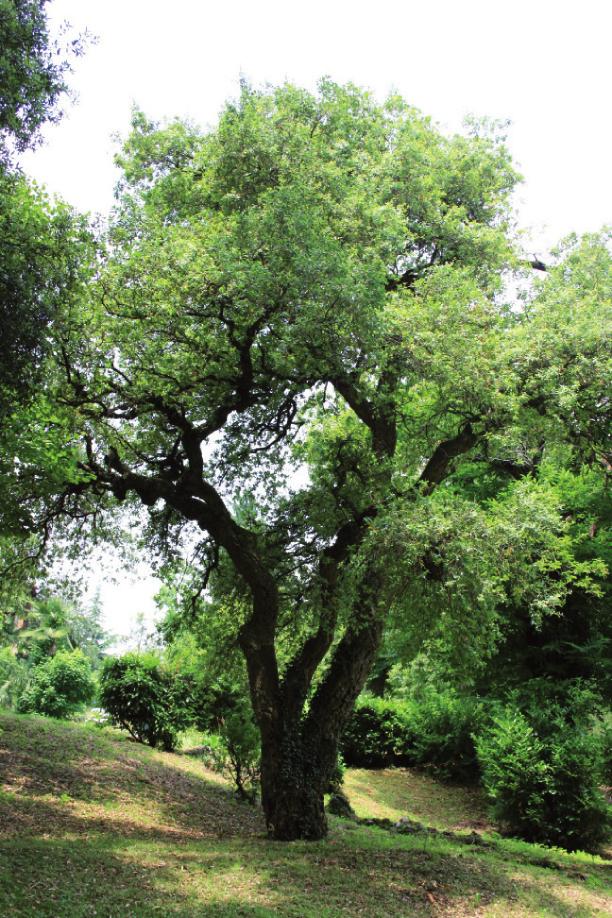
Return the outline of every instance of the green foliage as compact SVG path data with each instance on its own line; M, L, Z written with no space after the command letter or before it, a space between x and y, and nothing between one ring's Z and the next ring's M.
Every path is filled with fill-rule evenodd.
M59 103L62 96L67 93L66 75L72 69L67 56L82 53L83 41L76 37L64 48L50 37L46 13L47 0L0 0L0 155L7 155L8 140L12 140L18 150L22 150L37 141L39 127L46 121L57 121L61 114Z
M60 650L81 650L89 660L94 670L100 667L104 650L110 641L100 622L101 608L95 603L87 609L79 602L70 602L41 588L35 596L30 586L29 591L23 590L0 605L0 614L3 620L0 630L0 644L7 643L17 657L31 665L43 662Z
M367 767L398 765L426 766L445 780L474 780L478 773L472 733L478 728L482 714L481 706L476 699L460 697L450 690L442 691L430 689L418 699L398 699L364 698L359 701L343 735L342 748L343 756L348 765Z
M605 676L609 627L605 612L609 555L606 531L609 501L600 472L586 469L575 475L550 460L540 468L538 477L526 476L497 487L497 493L475 502L460 480L427 499L428 515L421 514L418 504L399 508L371 529L372 549L386 559L395 594L381 659L409 664L419 654L428 672L466 692L477 686L480 694L487 694L492 682L514 684L529 678L529 666L537 673L557 660L551 675L561 676L563 666L584 668L569 675ZM577 641L585 642L580 662L581 648Z
M175 748L179 731L190 723L190 715L181 686L173 675L164 668L157 656L151 653L140 654L130 653L118 658L110 658L105 661L101 672L99 693L100 703L115 723L127 730L136 741L153 746L159 745L167 751Z
M70 643L81 650L89 659L94 671L100 670L106 651L113 638L104 629L102 622L102 607L98 590L88 605L80 601L68 606L66 616L66 621Z
M40 521L38 489L56 488L64 468L68 511L84 532L117 502L149 516L143 539L157 558L177 567L189 555L192 622L212 639L210 652L221 657L238 646L247 658L251 697L263 736L262 766L274 782L285 774L276 765L295 736L329 770L329 738L338 735L377 651L388 609L397 633L410 633L413 646L462 676L462 689L470 689L501 643L509 610L520 608L534 628L555 617L577 591L599 599L605 566L600 556L581 556L560 491L538 471L548 459L566 469L602 459L610 338L602 333L610 300L610 261L605 233L569 243L542 285L533 285L519 310L504 302L503 276L524 262L514 235L510 197L518 179L503 142L482 125L467 136L445 137L427 118L395 96L380 105L365 91L323 80L314 94L289 85L258 91L246 85L209 132L176 121L162 128L137 111L118 161L123 171L106 245L97 260L95 278L74 309L62 310L50 333L54 345L43 397L58 410L58 443L39 451L31 436L18 474L33 487L19 502L19 514ZM447 747L439 767L466 751L462 740L451 739L453 720L466 724L449 701L430 710L432 742ZM465 489L466 466L487 469L488 487ZM51 452L56 477L34 472ZM292 835L291 817L268 820ZM512 472L502 485L493 480L501 467ZM307 832L298 813L294 832Z
M58 202L52 203L40 189L30 184L21 174L8 172L0 163L0 328L2 335L0 346L0 406L3 415L9 414L16 396L33 395L40 380L41 361L49 346L48 328L61 309L67 307L80 278L80 264L85 252L83 245L87 237L85 221L74 214L69 207Z
M334 769L329 780L328 793L335 793L342 792L342 785L344 784L346 773L346 763L343 756L340 752L337 757Z
M344 732L342 742L342 754L345 761L349 766L375 767L406 762L406 750L411 744L413 738L410 732L406 703L378 698L367 698L359 701Z
M612 711L607 711L600 719L595 728L595 733L601 743L604 775L604 780L607 786L612 785Z
M16 708L20 697L26 688L28 682L30 669L26 661L16 655L13 648L6 646L0 648L0 708Z
M91 258L86 220L78 217L62 202L51 202L39 187L28 181L12 162L13 154L38 143L41 124L60 118L59 101L67 91L66 76L70 68L69 58L82 53L83 41L77 37L64 46L50 36L46 12L47 0L0 0L0 561L3 585L19 570L34 570L52 511L52 501L75 477L76 459L62 410L39 394L45 377L43 368L51 343L51 330L62 309L70 310L82 279L81 266ZM28 499L31 503L29 512L24 508Z
M260 772L260 741L259 732L254 722L251 708L247 698L237 701L223 716L216 716L216 732L209 738L211 755L214 767L232 780L239 798L254 802L257 794Z
M190 722L207 735L207 744L212 765L231 779L240 798L253 801L257 793L260 765L260 737L253 716L244 668L234 651L227 654L223 665L197 643L193 633L187 632L183 628L174 637L167 650L166 657L174 679L184 687L185 704L189 711ZM166 633L178 622L171 614L164 626ZM203 624L200 622L198 632L200 638L204 639Z
M18 708L21 712L36 713L59 718L65 718L75 713L93 699L96 688L89 661L79 650L74 651L59 651L54 657L34 667L29 684L19 699Z
M68 651L75 650L75 645L70 641L68 623L68 605L57 597L49 596L40 598L28 597L14 607L12 616L7 616L4 631L4 637L11 645L19 657L35 665L41 663L54 656L58 650Z
M610 826L609 811L599 785L602 777L601 742L584 719L573 723L571 712L558 706L539 702L536 722L512 704L501 708L493 715L490 725L476 737L476 748L483 776L483 784L491 803L492 815L514 833L526 839L573 850L595 850L606 838Z
M14 583L18 592L20 579L39 576L38 564L49 535L49 522L57 512L59 495L85 479L79 470L72 425L65 408L43 395L42 388L50 380L48 359L53 327L58 322L60 311L73 309L76 292L81 290L90 254L90 238L85 221L75 216L67 206L56 202L52 204L39 189L30 186L21 175L9 173L0 162L0 568L3 594ZM65 495L59 502L66 508L70 501Z
M410 755L414 764L425 765L442 778L447 780L474 781L478 776L478 766L472 733L478 730L483 714L481 701L471 697L461 697L449 689L445 691L429 691L421 700L409 702L409 715L412 744Z
M599 233L587 233L581 238L573 235L564 240L555 252L555 261L544 282L540 283L512 335L511 344L515 348L514 365L523 383L524 400L540 407L546 404L546 418L540 429L550 439L554 428L571 431L573 446L577 455L599 464L609 447L609 405L604 393L612 374L612 359L608 342L612 333L612 261L610 254L612 231L608 228ZM552 355L562 355L560 361Z

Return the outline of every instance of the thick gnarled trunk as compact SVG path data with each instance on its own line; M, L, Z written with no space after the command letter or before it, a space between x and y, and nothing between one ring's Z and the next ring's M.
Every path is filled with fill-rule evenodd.
M336 763L341 736L376 655L382 631L382 617L374 604L370 606L370 622L356 631L349 630L337 647L326 677L312 699L308 713L304 716L295 699L279 691L280 705L276 722L276 730L269 732L262 730L262 802L268 833L273 838L279 840L319 840L327 834L327 823L324 810L324 795L328 789ZM369 599L371 595L371 584L365 592Z
M279 840L319 840L327 834L327 823L324 810L324 794L328 789L331 775L336 763L339 734L326 743L307 741L304 721L281 716L277 736L262 742L261 783L263 808L269 837Z
M272 839L284 841L300 840L318 840L324 838L327 833L327 822L324 810L324 796L325 784L321 777L313 774L295 757L282 761L280 771L275 761L266 761L265 753L262 759L262 802L268 834Z

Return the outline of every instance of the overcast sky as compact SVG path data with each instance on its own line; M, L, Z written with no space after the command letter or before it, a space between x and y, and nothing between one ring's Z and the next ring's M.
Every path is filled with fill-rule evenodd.
M368 87L381 99L393 89L449 130L456 130L469 113L512 120L508 143L525 179L516 201L521 223L532 228L533 248L540 254L567 232L595 230L612 219L612 184L609 179L612 142L610 111L612 0L439 0L427 4L421 0L314 0L300 4L285 0L214 0L52 0L48 8L52 23L70 22L76 31L89 30L98 40L76 64L72 83L79 97L60 124L46 129L44 146L22 159L25 170L81 210L105 213L112 203L114 134L125 134L134 102L155 120L183 116L203 126L213 125L225 99L236 95L241 74L257 85L288 80L312 89L322 75ZM153 585L139 573L136 581L102 591L108 622L113 631L128 634L139 609L151 613Z

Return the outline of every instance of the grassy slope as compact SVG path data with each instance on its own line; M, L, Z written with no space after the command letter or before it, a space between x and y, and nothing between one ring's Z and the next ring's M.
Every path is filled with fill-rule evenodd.
M610 914L610 888L605 885L606 865L601 859L552 851L549 868L532 865L545 852L532 846L504 840L493 851L473 848L445 838L391 835L381 830L333 820L329 839L321 843L269 843L263 836L263 826L257 810L236 802L221 781L192 757L166 754L138 746L112 733L33 717L2 715L0 719L0 915L57 918L164 916L317 916L411 916L415 915L572 916ZM481 804L474 793L442 788L426 778L401 771L373 773L350 772L346 783L357 810L363 815L396 817L404 814L439 827L471 828L484 826Z

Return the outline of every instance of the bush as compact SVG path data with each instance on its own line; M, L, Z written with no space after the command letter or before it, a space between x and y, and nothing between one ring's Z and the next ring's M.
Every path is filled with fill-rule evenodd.
M30 683L19 699L18 707L21 712L36 713L59 718L67 718L91 701L95 693L95 685L89 660L77 649L76 651L60 651L53 657L33 669Z
M559 846L571 851L581 849L593 852L606 837L609 826L608 809L599 786L602 762L601 743L585 723L575 723L562 708L551 706L539 712L540 730L517 707L505 706L494 715L490 724L476 739L476 749L482 771L484 787L491 803L492 815L510 832L530 841Z
M184 685L180 678L172 675L164 669L159 659L153 654L128 653L122 657L105 660L100 678L100 703L110 716L113 722L127 730L137 741L154 747L158 745L171 752L176 746L179 731L189 724L191 715Z
M431 689L420 701L371 698L359 701L343 736L342 751L347 764L360 767L379 767L389 765L409 765L428 766L444 779L474 779L479 773L472 734L477 730L481 715L481 706L476 699L461 697L449 691L443 692Z
M482 705L476 698L464 698L450 691L431 691L419 702L409 702L409 717L411 742L410 757L413 764L427 766L443 779L469 781L476 780L479 775L478 762L473 738L473 734L478 731L482 716Z
M27 687L30 675L30 668L26 661L18 657L10 647L1 647L0 652L0 707L16 708L22 695Z
M342 787L345 781L346 767L345 760L340 752L337 756L335 765L329 780L327 792L331 794L335 794L342 793Z
M254 721L247 686L236 673L212 679L206 672L203 676L189 678L189 702L192 720L196 727L207 735L210 763L214 768L232 780L241 799L255 800L260 774L260 740L259 731Z
M612 712L607 711L601 718L596 725L596 734L602 747L603 767L603 775L604 783L608 785L612 785Z
M406 763L408 750L412 745L412 736L410 730L408 703L378 698L368 698L359 700L344 732L341 745L343 758L347 765L359 767L380 767L388 765Z
M239 798L255 802L260 774L260 734L254 722L249 704L245 701L238 703L217 721L216 732L212 737L211 752L214 768L227 775L233 782Z

